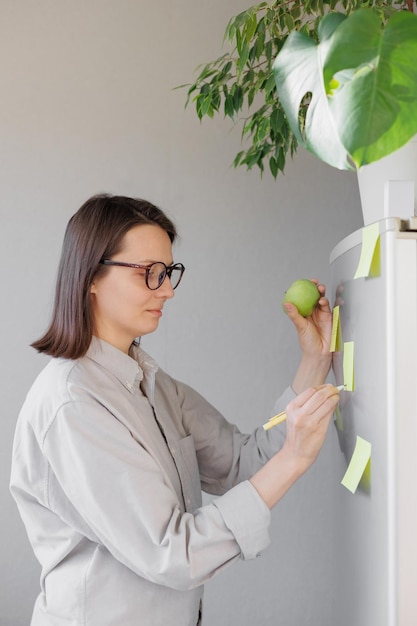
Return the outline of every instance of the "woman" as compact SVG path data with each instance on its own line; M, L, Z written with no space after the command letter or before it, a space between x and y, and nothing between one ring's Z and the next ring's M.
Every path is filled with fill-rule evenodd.
M195 626L200 622L203 583L236 560L254 558L267 547L270 510L316 459L338 400L337 390L331 385L323 385L330 366L329 347L331 316L323 285L318 308L309 319L302 318L291 304L286 309L298 332L303 355L293 383L280 399L280 408L287 405L286 439L282 446L279 429L257 429L251 436L240 433L195 391L165 374L139 346L136 339L157 329L166 301L172 298L185 270L181 263L173 263L172 246L176 236L174 224L157 208L146 201L117 196L98 195L87 201L72 218L67 227L57 281L54 310L49 330L32 346L53 357L31 388L18 419L14 445L11 486L35 554L42 566L41 591L34 608L32 626ZM219 497L202 507L200 489Z

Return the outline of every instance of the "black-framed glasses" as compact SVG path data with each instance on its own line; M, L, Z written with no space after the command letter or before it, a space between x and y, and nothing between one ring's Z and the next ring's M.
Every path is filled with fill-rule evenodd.
M167 275L170 280L172 288L174 289L179 285L186 267L181 263L176 263L169 266L162 262L154 262L148 265L143 265L131 263L115 261L107 259L103 259L99 263L106 265L126 267L145 270L145 282L147 287L152 290L155 290L162 286L162 285Z

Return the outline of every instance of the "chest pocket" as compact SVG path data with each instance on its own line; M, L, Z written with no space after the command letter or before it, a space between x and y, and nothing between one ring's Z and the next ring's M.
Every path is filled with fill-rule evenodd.
M190 434L184 438L178 440L178 453L176 461L181 480L186 510L192 513L202 505L201 485L193 435Z

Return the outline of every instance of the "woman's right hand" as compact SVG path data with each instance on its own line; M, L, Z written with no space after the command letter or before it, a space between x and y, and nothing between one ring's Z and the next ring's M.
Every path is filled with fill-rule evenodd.
M301 470L305 466L304 472L314 463L324 442L330 421L339 399L339 391L332 384L325 384L315 388L308 388L291 401L286 408L287 418L287 432L284 446L289 454L294 457L294 461L299 462Z
M339 391L332 384L324 384L317 388L312 387L305 390L289 403L286 410L287 414L287 431L285 443L280 451L266 463L264 467L253 476L250 481L269 508L273 507L296 481L315 461L324 442L329 425L335 408L339 400Z

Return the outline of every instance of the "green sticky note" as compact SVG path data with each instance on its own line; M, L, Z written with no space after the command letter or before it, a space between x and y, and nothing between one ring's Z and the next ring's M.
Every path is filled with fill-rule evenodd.
M354 391L354 342L345 342L343 350L343 382L347 391Z
M331 340L330 347L330 352L340 351L342 340L340 322L340 309L339 304L333 308L332 316L333 315Z
M351 460L344 476L341 482L341 484L354 494L366 470L367 473L367 480L370 481L370 468L371 448L371 444L367 441L358 436L357 435L355 448Z
M354 278L367 277L374 277L380 275L380 241L379 224L377 222L362 228L362 243L360 259L358 265Z

